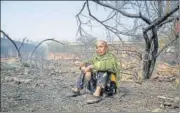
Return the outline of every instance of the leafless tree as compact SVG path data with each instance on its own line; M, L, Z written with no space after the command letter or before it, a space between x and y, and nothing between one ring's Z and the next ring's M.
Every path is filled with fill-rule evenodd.
M24 43L26 39L26 37L25 37L22 42L19 46L19 48L18 46L19 52Z
M44 42L49 41L53 41L61 44L64 45L63 43L54 39L46 39L37 44L32 52L30 58L30 62L31 60L33 55L36 49Z
M18 53L18 57L21 62L22 60L21 54L15 42L2 30L0 30L0 32L12 42L15 47L15 49L16 49Z
M156 61L157 56L161 53L161 49L158 53L159 44L158 43L159 33L160 29L164 27L166 25L174 25L172 24L171 24L174 20L178 18L179 1L173 1L169 2L163 1L104 1L96 0L90 1L86 0L83 5L82 9L80 11L76 16L78 21L78 31L81 35L85 35L88 33L84 30L83 26L91 24L92 19L93 20L100 24L102 26L112 34L122 40L121 36L137 37L142 37L144 40L145 44L145 48L143 56L143 75L144 79L147 79L151 77ZM98 18L98 14L97 16L92 10L93 10L93 4L95 4L106 10L109 10L110 14L107 18L103 20ZM124 16L126 19L130 19L134 21L132 27L129 27L126 22L121 21ZM84 23L82 17L86 17L90 21ZM86 8L88 13L88 16L86 16L82 13L84 12ZM171 43L178 39L179 37L178 35L175 39L170 42ZM114 27L111 22L115 22L116 24Z

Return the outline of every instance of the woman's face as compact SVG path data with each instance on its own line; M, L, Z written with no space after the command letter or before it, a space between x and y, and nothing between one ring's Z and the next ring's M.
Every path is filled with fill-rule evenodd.
M97 42L96 47L96 53L99 55L104 55L105 54L107 49L107 45L105 43L101 42Z

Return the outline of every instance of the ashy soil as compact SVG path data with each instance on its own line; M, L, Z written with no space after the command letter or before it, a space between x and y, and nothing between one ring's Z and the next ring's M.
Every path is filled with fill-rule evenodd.
M80 73L78 69L72 61L46 61L42 64L34 63L30 66L27 64L23 66L17 62L1 62L1 111L6 112L17 112L24 111L31 112L42 111L65 112L143 112L147 111L160 112L179 112L179 104L176 106L170 103L168 104L163 103L163 99L157 97L162 96L168 98L174 99L175 97L179 97L178 90L171 82L163 82L149 80L145 81L141 84L138 84L134 82L123 81L120 83L120 87L117 94L112 97L103 98L103 100L98 103L92 104L86 104L87 95L83 95L76 97L67 97L66 95L75 84L76 79Z

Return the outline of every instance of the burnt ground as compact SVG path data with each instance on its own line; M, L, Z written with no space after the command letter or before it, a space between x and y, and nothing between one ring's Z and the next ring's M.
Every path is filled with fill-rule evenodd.
M15 112L26 111L31 112L42 111L65 112L127 112L142 112L149 111L174 112L179 111L179 108L170 106L161 107L162 99L157 98L157 96L162 96L170 98L178 97L178 89L170 82L164 82L152 81L148 80L143 82L142 84L138 84L134 82L121 82L120 87L117 94L112 97L105 98L98 103L94 104L85 104L86 95L82 95L77 97L67 97L66 94L70 91L70 87L72 87L75 83L76 79L80 72L76 66L74 66L72 62L63 61L56 63L58 62L45 62L42 69L42 65L35 65L35 64L30 67L29 68L27 64L26 67L21 66L18 62L13 63L9 63L5 62L1 63L1 111L6 112Z

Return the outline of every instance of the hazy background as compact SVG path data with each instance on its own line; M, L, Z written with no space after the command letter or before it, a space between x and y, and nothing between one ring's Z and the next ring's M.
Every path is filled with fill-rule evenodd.
M75 41L78 37L78 35L76 35L77 31L77 21L75 17L75 16L80 10L83 5L84 1L2 1L1 4L1 29L5 31L12 39L17 40L21 40L25 37L33 41L40 41L47 38L54 38L58 40L60 40ZM91 30L87 28L87 32L88 31L93 34L93 36L97 37L97 39L106 39L105 32L104 28L98 24L96 23L92 25L98 26L95 29L94 27L92 32ZM95 4L91 6L96 8L92 8L92 10L98 10L93 12L100 17L108 17L104 14L108 14L104 8L98 7ZM82 13L89 15L85 11ZM119 40L116 37L115 40ZM123 38L126 39L128 38Z

